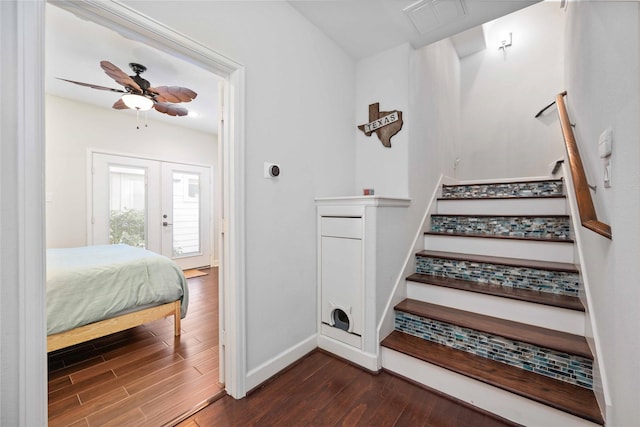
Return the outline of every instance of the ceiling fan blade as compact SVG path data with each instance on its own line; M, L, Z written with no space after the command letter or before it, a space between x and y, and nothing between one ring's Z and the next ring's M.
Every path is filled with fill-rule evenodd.
M113 104L112 108L119 110L128 109L130 108L123 102L122 98L120 98Z
M127 92L120 89L117 89L98 85L80 82L61 78L57 78L57 79L72 83L79 85L88 87L101 90L105 90L115 92L121 93L125 93Z
M119 68L113 64L108 61L104 60L99 63L101 67L105 72L106 74L112 78L118 83L125 87L129 87L138 92L142 92L142 90L138 84L129 76Z
M154 108L161 113L167 114L171 116L185 116L188 114L188 110L186 108L178 106L171 104L160 102L155 102L153 108Z
M151 87L146 90L156 95L156 100L159 102L170 102L174 103L185 102L189 102L197 97L197 93L187 88L175 86L161 86L157 87Z

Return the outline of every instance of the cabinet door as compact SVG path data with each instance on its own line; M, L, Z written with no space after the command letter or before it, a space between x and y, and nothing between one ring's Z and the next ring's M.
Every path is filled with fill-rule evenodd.
M362 261L362 240L358 239L321 236L321 276L322 322L332 324L332 311L336 308L342 309L348 316L350 320L349 332L362 335L363 266Z

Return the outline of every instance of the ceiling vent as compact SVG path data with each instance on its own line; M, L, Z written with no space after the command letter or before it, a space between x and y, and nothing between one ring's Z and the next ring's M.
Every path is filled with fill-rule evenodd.
M466 15L466 8L463 0L421 0L403 9L417 30L421 34L426 34L440 27L453 23Z

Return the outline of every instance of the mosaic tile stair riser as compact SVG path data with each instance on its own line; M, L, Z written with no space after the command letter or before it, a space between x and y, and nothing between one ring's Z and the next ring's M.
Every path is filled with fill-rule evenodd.
M431 219L431 232L500 236L545 238L554 239L570 239L570 225L569 218L564 216L536 217L516 217L500 216L482 217L447 215L433 215Z
M548 181L542 181L515 183L504 183L482 184L465 185L443 186L442 198L450 199L469 198L515 197L544 197L559 196L563 195L563 184L562 180L552 180Z
M526 267L519 267L497 264L421 256L416 257L416 272L435 276L452 278L496 285L512 288L531 290L576 297L579 295L579 277L576 273L538 269Z
M466 328L403 312L396 312L396 329L411 335L433 342L533 372L562 381L590 389L593 387L592 361L585 358L560 352Z

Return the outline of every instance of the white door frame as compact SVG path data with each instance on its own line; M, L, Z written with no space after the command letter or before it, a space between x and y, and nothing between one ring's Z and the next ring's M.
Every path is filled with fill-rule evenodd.
M5 425L34 426L47 425L47 378L45 288L45 230L44 223L45 201L44 168L45 145L44 56L45 0L29 1L0 1L0 22L2 26L2 54L0 58L0 163L0 189L3 195L0 205L0 278L3 284L0 291L3 300L13 302L0 307L0 331L3 338L0 348L0 424ZM226 231L223 263L225 296L221 307L224 311L225 373L227 392L237 399L245 395L246 362L244 293L245 289L244 137L245 75L243 66L119 3L90 0L75 2L64 0L57 5L100 24L115 29L157 48L184 57L228 80L229 88L227 96L223 154L223 188L224 198L223 216Z
M45 279L45 213L44 148L45 132L44 99L44 1L0 1L1 52L0 60L0 189L2 196L0 203L0 292L2 301L12 301L0 307L0 425L42 426L47 424L47 381Z
M221 342L225 349L225 386L227 393L236 398L245 397L246 363L244 298L245 282L244 231L245 225L244 202L244 147L245 75L244 66L187 37L123 4L98 0L85 0L81 2L70 0L56 0L56 5L81 17L117 31L129 37L176 56L189 58L192 62L227 80L229 89L225 96L225 110L220 112L226 117L222 149L224 154L220 160L223 173L222 182L223 203L221 223L225 233L224 245L222 253L220 284L224 290L224 298L219 309L223 312L224 324L220 325Z

